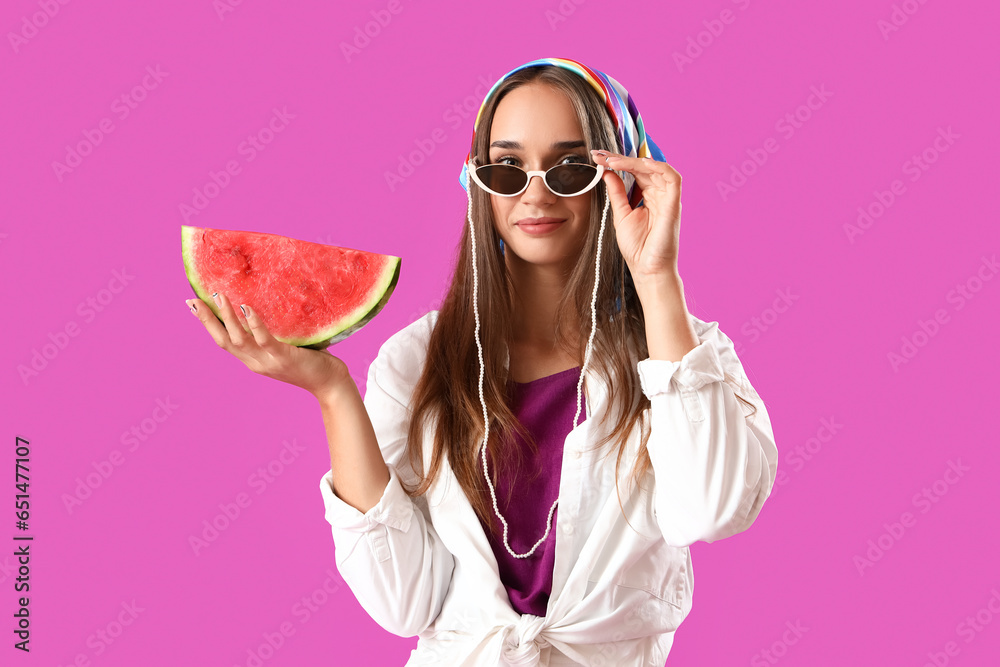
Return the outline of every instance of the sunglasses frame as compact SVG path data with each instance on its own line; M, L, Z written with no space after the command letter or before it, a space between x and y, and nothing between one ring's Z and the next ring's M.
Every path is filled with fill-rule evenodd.
M515 193L508 194L497 192L486 186L476 173L479 168L494 165L476 165L477 158L473 157L467 165L467 172L476 183L484 190L497 196L508 197L518 196L525 192L530 184L532 177L539 176L547 189L554 194L561 197L572 197L581 195L591 190L601 181L605 167L599 164L575 163L594 167L596 171L595 178L584 188L578 192L570 194L564 194L554 191L546 180L547 173L553 169L567 165L557 164L544 171L528 171L514 165L503 165L519 169L528 176L522 189Z

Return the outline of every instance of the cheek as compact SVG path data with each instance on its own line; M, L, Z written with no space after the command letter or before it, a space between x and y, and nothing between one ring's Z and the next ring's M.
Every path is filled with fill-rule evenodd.
M509 199L491 196L492 202L492 209L495 222L504 227L508 221L512 203Z

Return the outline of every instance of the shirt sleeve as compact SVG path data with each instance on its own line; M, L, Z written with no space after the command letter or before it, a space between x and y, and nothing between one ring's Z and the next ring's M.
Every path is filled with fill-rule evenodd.
M406 338L397 334L384 345L369 370L364 402L391 477L378 502L365 513L346 503L336 494L332 481L332 471L327 471L319 481L327 520L332 529L336 567L361 605L378 624L391 633L405 637L421 634L437 618L449 589L454 568L454 558L441 542L433 526L423 497L412 498L405 493L401 482L414 483L414 474L406 456L409 396L422 368L423 355L417 355L403 343Z
M698 541L712 542L744 531L754 522L771 491L775 479L778 454L769 417L765 406L747 378L731 340L719 330L717 322L707 323L691 318L700 343L677 361L646 359L637 363L643 393L651 400L648 449L655 481L654 512L665 541L672 546L686 546ZM726 374L738 385L740 395L755 405L756 415L738 400Z

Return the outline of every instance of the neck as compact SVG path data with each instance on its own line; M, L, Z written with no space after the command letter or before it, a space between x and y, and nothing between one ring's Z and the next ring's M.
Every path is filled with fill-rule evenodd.
M557 305L565 292L568 280L561 267L555 266L542 266L519 261L514 264L508 263L513 283L516 290L513 333L515 343L545 350L555 350L556 342L556 315ZM578 338L578 333L564 321L563 328L572 338Z

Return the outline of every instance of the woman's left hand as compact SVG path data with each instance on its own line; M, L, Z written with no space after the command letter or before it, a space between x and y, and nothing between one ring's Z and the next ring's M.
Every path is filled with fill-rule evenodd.
M618 245L635 281L655 280L679 278L677 262L681 206L681 176L669 164L648 158L635 158L605 151L591 151L595 162L606 167L603 179L609 195ZM642 204L633 209L628 200L624 183L620 175L609 170L626 171L633 175L642 193Z

